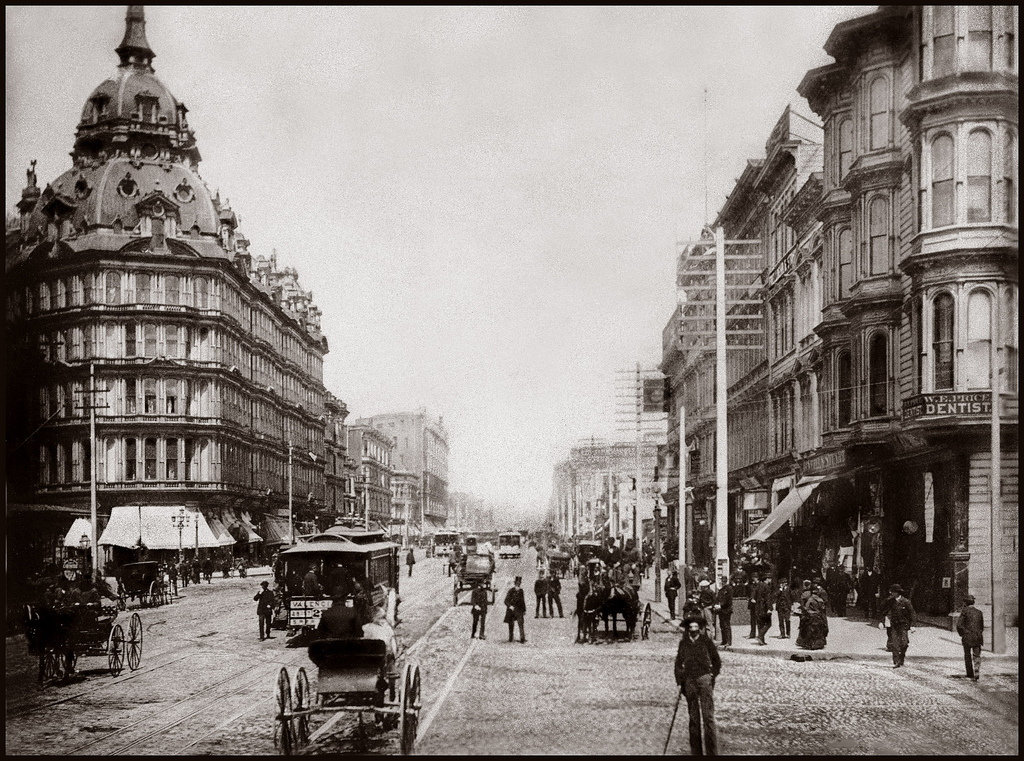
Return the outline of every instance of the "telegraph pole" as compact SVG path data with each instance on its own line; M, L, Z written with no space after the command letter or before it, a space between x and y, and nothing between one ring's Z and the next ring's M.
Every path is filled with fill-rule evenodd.
M723 227L719 226L715 231L716 263L716 469L716 579L729 575L728 515L728 452L726 328L725 240Z
M685 601L687 593L685 577L686 555L686 477L688 462L688 451L686 443L686 422L685 405L679 404L679 445L680 449L679 472L678 542L677 561L679 565L682 597Z
M643 387L644 381L641 375L641 365L637 362L636 367L637 399L636 404L636 433L635 456L635 483L632 516L632 535L634 550L637 546L637 518L642 478L641 453L641 434L642 416L644 404L644 391Z
M991 637L992 653L1002 654L1006 652L1006 639L1003 597L1004 593L1003 577L1002 528L1000 413L1000 403L1001 369L998 364L999 354L998 344L999 330L998 309L992 309L993 318L991 357L992 379L990 425L990 454L991 458L990 473L991 516L990 525L990 568L992 632Z

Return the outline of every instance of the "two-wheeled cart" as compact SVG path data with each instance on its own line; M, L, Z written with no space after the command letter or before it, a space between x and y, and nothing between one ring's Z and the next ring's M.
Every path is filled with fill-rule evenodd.
M277 713L275 719L275 741L283 754L287 755L310 742L310 717L314 715L346 712L358 715L360 728L365 730L368 715L373 717L373 725L381 731L399 730L401 754L411 754L415 743L421 707L421 684L419 666L410 663L399 673L385 639L323 639L312 643L308 650L310 659L318 669L316 691L312 691L305 667L298 669L293 684L287 668L282 666L276 685Z

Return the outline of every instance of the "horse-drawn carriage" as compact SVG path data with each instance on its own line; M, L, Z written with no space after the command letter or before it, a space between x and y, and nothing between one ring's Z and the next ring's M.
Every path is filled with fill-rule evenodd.
M457 565L453 587L453 606L458 605L458 599L459 593L465 590L472 590L478 582L490 593L491 603L495 603L496 591L493 585L493 576L495 568L495 563L492 554L477 553L462 555L463 561Z
M118 607L93 604L63 605L57 609L43 603L26 606L26 637L29 653L39 657L39 681L44 685L48 679L65 680L73 674L79 658L85 656L105 656L110 674L115 677L121 674L126 660L132 672L140 667L143 638L142 624L137 612L132 614L126 636L121 624L115 622L118 615Z
M275 740L285 755L310 741L310 718L315 714L348 712L357 714L360 727L364 729L363 714L373 714L375 726L382 730L399 729L402 753L411 753L415 740L421 706L419 667L408 663L402 671L398 668L399 645L393 628L397 625L398 545L383 540L383 533L351 531L335 527L281 553L284 578L294 578L314 568L335 600L314 598L289 593L286 585L290 629L303 632L308 643L308 656L319 671L314 694L305 668L298 669L293 686L287 668L281 668L276 686L278 712L275 721ZM359 595L364 596L373 621L343 634L323 632L320 621L333 604L352 610ZM364 590L354 594L356 581Z
M616 626L620 615L626 627L624 634L631 641L635 635L636 626L639 620L641 639L648 639L653 617L649 602L642 609L637 587L626 582L621 573L610 573L603 561L596 557L591 557L581 569L580 580L587 590L578 611L578 625L577 642L595 642L601 637L615 639L620 635ZM598 626L599 618L605 625L602 633ZM609 631L609 616L612 626Z
M547 553L547 561L549 573L558 573L560 577L564 579L571 571L572 563L572 555L563 549L555 547L550 547Z
M118 606L121 610L125 610L129 601L138 600L140 607L156 607L170 602L170 590L164 579L164 575L158 562L153 561L144 561L122 565L117 575L118 585Z

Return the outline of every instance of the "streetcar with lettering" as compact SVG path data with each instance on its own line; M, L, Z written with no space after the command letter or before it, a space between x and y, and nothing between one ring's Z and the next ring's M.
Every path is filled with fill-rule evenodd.
M398 623L399 545L387 540L384 533L336 526L281 553L289 613L289 629L300 634L307 649L308 658L317 671L314 692L305 666L298 669L293 678L287 667L281 667L276 683L275 743L286 756L310 742L312 718L327 714L350 713L357 717L360 734L398 730L401 753L407 754L413 751L421 707L420 667L413 663L401 663L401 650L395 630ZM318 630L323 613L333 604L352 609L357 603L355 582L369 593L372 620L343 634ZM294 584L289 588L286 580L302 579L311 568L320 576L333 599L296 594Z

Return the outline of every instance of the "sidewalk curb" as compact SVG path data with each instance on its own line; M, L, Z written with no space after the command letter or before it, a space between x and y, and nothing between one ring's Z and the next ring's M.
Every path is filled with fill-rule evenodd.
M855 653L838 651L774 650L769 647L745 645L733 645L724 647L715 643L721 652L752 654L786 660L790 660L792 655L798 654L814 661L849 660L876 661L891 662L891 654L887 651L875 653ZM948 661L962 665L963 661L962 654L958 652L947 655L915 655L911 649L907 656L912 660L925 661ZM1018 656L1011 654L994 654L984 650L983 658L1000 662L1018 663ZM673 627L681 634L684 632L680 622L669 619L665 613L654 608L652 603L652 611L665 623Z

